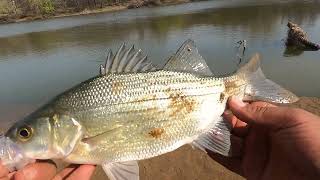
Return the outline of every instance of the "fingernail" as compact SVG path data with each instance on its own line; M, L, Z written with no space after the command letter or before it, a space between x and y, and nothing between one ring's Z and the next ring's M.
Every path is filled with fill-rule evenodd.
M236 96L232 96L231 99L231 101L230 102L236 106L241 107L245 107L246 105L244 102L237 97Z

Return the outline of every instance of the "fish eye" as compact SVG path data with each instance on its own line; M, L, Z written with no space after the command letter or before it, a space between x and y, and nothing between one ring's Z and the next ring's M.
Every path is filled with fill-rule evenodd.
M20 140L25 141L30 139L32 135L33 129L31 127L27 126L20 128L17 132L17 134L20 139Z

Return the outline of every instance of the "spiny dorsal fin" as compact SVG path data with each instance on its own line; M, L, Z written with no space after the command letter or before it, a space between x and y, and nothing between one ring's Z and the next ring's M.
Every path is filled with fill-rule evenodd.
M155 70L155 68L152 64L150 60L147 59L147 56L143 56L142 53L141 49L137 50L135 50L134 46L132 46L128 49L126 49L126 47L124 43L123 43L118 50L114 56L111 50L109 50L106 56L106 61L104 65L100 65L100 75L110 74L111 73L120 73L139 72L143 72Z
M194 41L189 39L190 40L185 41L181 47L178 50L175 55L171 57L165 65L163 69L165 70L174 71L179 71L193 73L206 76L211 76L213 75L202 56L198 53L198 50L195 45Z

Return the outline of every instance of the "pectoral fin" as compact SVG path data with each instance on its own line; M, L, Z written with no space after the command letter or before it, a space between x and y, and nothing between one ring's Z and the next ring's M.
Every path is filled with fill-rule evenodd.
M195 140L192 143L193 146L197 147L205 152L208 150L221 154L225 156L231 156L231 142L230 138L231 138L230 132L231 130L230 126L227 121L220 117L220 118L217 123L213 124L212 125L210 129L206 132L202 134Z
M106 163L102 165L103 168L110 180L139 180L139 167L137 161L129 161L127 162L122 162Z

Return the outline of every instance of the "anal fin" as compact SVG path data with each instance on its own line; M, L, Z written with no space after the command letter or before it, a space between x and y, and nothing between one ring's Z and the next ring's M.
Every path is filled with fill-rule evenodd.
M226 156L231 156L231 143L230 124L225 120L221 117L220 118L217 123L214 124L209 130L202 134L195 140L192 143L192 145L206 152L206 149L223 155Z
M110 180L139 180L139 167L137 161L128 161L126 162L122 162L106 163L102 165L103 168Z

